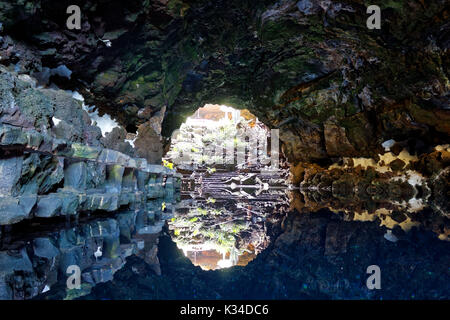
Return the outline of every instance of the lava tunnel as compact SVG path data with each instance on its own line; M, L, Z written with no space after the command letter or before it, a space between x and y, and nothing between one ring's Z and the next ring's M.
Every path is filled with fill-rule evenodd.
M0 1L0 300L181 299L260 299L265 300L358 299L379 300L450 299L450 199L449 7L446 1L396 0L127 0L70 0ZM368 273L381 272L381 281Z

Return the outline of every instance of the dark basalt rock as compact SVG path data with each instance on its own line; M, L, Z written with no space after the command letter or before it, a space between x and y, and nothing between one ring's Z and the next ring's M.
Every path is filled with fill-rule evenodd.
M160 136L156 132L150 122L147 122L139 126L139 134L135 142L136 153L141 157L145 158L150 163L160 163L163 154L162 151L162 142Z
M125 129L121 127L115 127L111 132L107 133L104 138L103 136L100 140L105 147L110 149L115 150L131 156L136 156L133 147L129 143L124 141L127 133Z
M405 167L405 162L400 159L396 159L389 163L389 167L390 166L392 170L397 171L399 171Z
M158 236L161 230L161 221L151 221L150 216L145 212L125 211L108 218L102 217L81 218L80 226L76 221L59 221L55 218L48 224L35 224L32 232L26 229L26 225L16 225L7 231L0 244L0 299L30 299L42 293L45 288L52 289L51 294L66 285L66 270L69 265L79 265L82 276L82 290L68 290L64 287L59 298L73 298L82 293L88 293L90 289L98 283L111 280L114 273L122 267L127 256L135 255L143 258L153 272L159 272L159 261L157 255ZM148 205L157 211L161 208L160 203L156 202Z

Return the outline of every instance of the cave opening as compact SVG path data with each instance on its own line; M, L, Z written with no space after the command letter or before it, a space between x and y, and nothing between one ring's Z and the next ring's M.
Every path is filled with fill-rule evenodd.
M171 237L193 264L205 270L212 270L226 268L236 265L244 266L269 245L271 239L267 234L267 223L276 215L287 211L289 204L290 179L287 161L279 161L280 153L276 149L278 145L277 135L248 110L239 110L223 105L208 104L194 112L173 135L170 148L164 159L166 164L174 165L175 169L182 175L181 184L181 202L177 205L174 216L168 221Z

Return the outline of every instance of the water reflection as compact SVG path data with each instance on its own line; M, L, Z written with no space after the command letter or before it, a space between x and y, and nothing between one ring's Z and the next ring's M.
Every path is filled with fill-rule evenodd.
M157 274L161 274L157 253L158 238L167 213L161 211L163 200L155 200L148 203L148 211L125 211L112 216L101 218L101 212L94 216L81 218L77 221L67 221L53 220L37 221L15 225L2 235L0 247L0 299L28 299L50 290L55 286L59 286L60 299L72 299L89 293L92 287L100 283L112 280L115 272L123 267L127 257L133 255L141 257ZM81 272L81 290L67 289L66 282L68 277L67 268L72 265L80 266ZM170 211L171 205L166 203L166 211Z
M400 145L391 152L388 147L377 159L355 158L344 158L327 167L309 163L300 163L295 166L289 166L280 155L280 165L277 171L269 168L259 156L256 145L239 134L240 130L245 131L247 136L263 142L270 134L269 129L254 116L234 110L230 120L222 111L231 108L220 106L207 106L200 109L181 126L179 134L174 138L166 160L173 161L180 151L192 154L191 161L184 162L176 168L182 175L182 200L169 223L172 238L192 262L205 270L220 269L237 265L245 265L267 247L271 240L267 234L267 228L273 218L282 219L288 211L296 210L302 214L328 209L346 221L376 222L384 232L384 239L395 243L413 228L431 230L442 240L450 240L448 193L449 170L446 164L450 150L448 146L437 146L431 154L419 156ZM222 148L230 145L241 146L243 150L254 150L248 154L244 165L239 165L237 161L225 164L217 164L217 153L207 153L211 146ZM232 156L237 160L237 151ZM436 175L442 166L441 174Z
M395 233L400 236L414 228L429 230L435 233L440 240L450 241L449 207L448 188L450 181L450 171L448 167L438 174L429 178L412 169L399 172L381 172L370 166L366 168L357 167L335 168L328 170L313 168L305 168L300 188L291 194L291 208L296 209L300 212L314 212L324 208L328 209L348 221L377 222L381 228L386 229L386 239L396 241Z
M375 209L360 199L352 201L311 201L313 197L319 200L317 194L290 190L287 186L275 185L273 191L270 186L256 197L257 188L248 188L248 196L240 193L229 199L225 197L233 182L237 185L239 181L224 173L225 189L212 200L212 189L204 188L206 199L191 190L182 192L182 199L175 208L166 203L166 213L162 211L162 200L149 202L149 212L129 211L102 218L82 218L78 221L36 221L29 224L20 224L3 233L0 248L0 293L2 299L23 299L35 297L42 293L58 299L72 299L88 294L93 290L96 298L155 298L156 291L148 289L169 281L166 288L158 289L170 295L180 282L201 281L198 289L208 298L217 297L208 288L224 281L222 296L235 298L247 290L254 297L289 297L293 298L342 297L377 297L376 293L366 292L360 281L365 274L365 266L375 263L384 265L383 270L399 283L384 283L394 289L382 292L394 298L408 294L420 297L445 297L447 283L438 281L439 277L448 277L448 243L430 236L429 230L439 234L448 229L448 219L429 207L410 214L409 218L416 224L408 230L402 230L402 218L397 216L396 210L389 212L390 201L380 202ZM171 236L191 262L205 270L224 269L235 265L246 266L242 271L232 269L233 275L227 278L214 273L209 277L176 260L160 261L161 249L159 241L164 222L167 218ZM65 283L67 278L66 267L77 263L82 271L82 290L68 290ZM262 274L270 280L254 283L251 274ZM142 263L131 263L128 271L124 270L126 260L138 257ZM398 225L387 230L386 218L397 221ZM146 290L133 287L134 281L144 281ZM250 180L241 174L239 179L253 182L245 186L254 186L255 176ZM114 278L122 290L105 283ZM115 278L121 269L129 274L124 278ZM267 273L266 264L276 269L276 273ZM257 177L264 183L277 178ZM297 206L298 210L288 212L288 205ZM366 212L367 219L361 219L360 209ZM232 278L238 275L242 278L236 284ZM254 284L261 293L249 290ZM215 181L221 181L220 173L215 175ZM257 255L267 249L269 254ZM179 287L186 292L191 287ZM139 278L127 278L132 274Z
M278 170L271 170L257 161L244 166L226 165L209 166L200 162L176 167L182 176L179 200L175 206L170 203L173 199L167 198L148 202L146 211L128 211L100 218L98 214L75 221L36 220L3 228L0 239L0 299L27 299L43 294L62 299L73 299L101 289L93 295L98 298L161 298L159 290L152 290L159 283L169 299L177 298L175 291L179 289L181 298L215 298L222 296L242 299L243 291L250 293L246 297L278 298L357 297L369 298L376 295L367 291L362 282L361 270L373 263L385 264L387 273L400 281L392 286L400 292L409 282L409 277L414 275L415 291L428 278L438 282L436 273L448 271L448 241L450 236L448 191L450 172L442 154L436 154L426 158L395 157L391 154L380 155L380 160L343 159L343 163L324 168L313 164L298 164L294 169L281 159ZM245 140L234 137L238 125L258 135L268 135L267 128L250 114L245 121L234 112L229 119L220 118L222 110L213 110L214 114L205 113L209 123L218 116L226 128L220 131L216 125L207 128L199 115L192 123L181 128L182 134L171 148L203 149L205 140L221 143L246 144ZM81 290L69 290L66 285L67 266L78 265L82 272ZM437 292L430 285L417 296L445 296L445 284L436 284ZM167 252L162 252L159 240L167 220L171 240L163 234ZM244 266L227 270L234 275L225 278L219 269ZM216 282L222 283L221 292L211 291ZM105 283L113 279L121 288ZM181 251L171 250L174 241ZM165 255L166 262L160 264L160 257ZM181 252L189 259L178 259ZM413 273L416 268L421 272L418 276ZM116 278L123 270L125 277ZM132 261L127 269L125 260ZM427 176L425 168L432 168ZM139 283L132 290L133 281ZM401 296L392 291L392 297ZM251 277L258 274L258 281Z
M395 243L386 240L383 236L383 229L373 222L346 221L338 214L322 209L317 212L307 213L290 212L279 221L267 232L274 237L270 245L250 263L244 267L235 267L224 270L205 271L195 266L183 254L169 236L165 235L160 236L159 255L162 272L161 276L157 276L142 259L130 257L125 267L116 273L114 281L100 284L93 289L87 299L263 299L374 299L378 300L395 299L448 299L450 295L450 277L448 270L450 259L449 242L438 240L432 233L413 229ZM382 290L369 290L366 285L367 267L376 264L382 269Z
M177 206L173 217L169 222L169 227L173 238L177 245L192 262L205 270L211 270L225 268L237 265L244 266L269 245L270 240L267 235L267 223L271 218L287 211L289 207L289 186L287 182L286 172L280 171L276 173L244 172L237 171L233 172L224 171L211 174L205 171L185 175L182 181L182 200Z

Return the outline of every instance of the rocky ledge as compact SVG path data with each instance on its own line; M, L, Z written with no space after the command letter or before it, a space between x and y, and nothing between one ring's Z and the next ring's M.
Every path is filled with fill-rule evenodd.
M90 119L79 103L68 94L60 90L36 88L30 76L25 79L2 68L0 68L0 93L2 97L0 113L0 170L2 177L0 184L0 225L10 225L26 219L77 215L81 212L115 211L124 206L138 210L146 210L146 204L149 199L161 198L170 203L174 200L175 190L179 184L179 178L174 171L162 166L149 164L145 159L131 157L120 152L102 147L98 141L90 133L99 131L98 127L90 126ZM55 121L56 116L64 120Z

